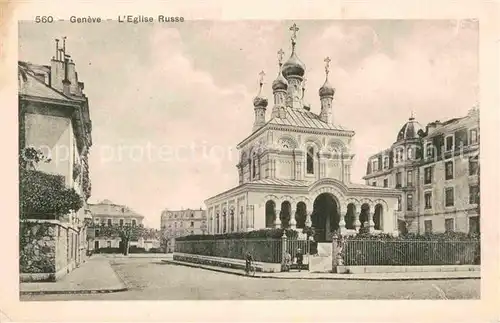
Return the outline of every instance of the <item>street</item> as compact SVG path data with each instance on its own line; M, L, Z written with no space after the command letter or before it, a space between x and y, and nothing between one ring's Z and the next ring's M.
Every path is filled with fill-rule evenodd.
M254 299L265 300L321 300L348 299L352 300L373 299L480 299L480 279L450 280L395 281L353 281L331 280L280 279L252 278L210 271L201 269L167 264L158 259L144 258L138 258L120 259L110 259L113 268L128 287L128 291L113 293L91 294L24 295L20 297L22 301L86 300L250 300Z

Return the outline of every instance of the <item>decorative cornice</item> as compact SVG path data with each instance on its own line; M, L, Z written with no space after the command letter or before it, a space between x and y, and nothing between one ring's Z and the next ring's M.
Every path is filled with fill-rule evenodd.
M220 201L224 202L234 198L238 195L245 194L252 192L256 192L260 193L265 192L271 192L279 190L280 193L285 194L309 194L323 185L331 185L341 190L345 197L361 196L368 197L386 197L393 198L400 197L402 193L400 190L388 188L375 188L370 186L360 187L351 186L335 179L331 178L323 178L309 185L297 186L293 186L274 184L265 184L250 182L245 183L207 199L205 202L207 205L212 204L216 204Z
M24 94L19 94L19 98L22 100L47 104L71 106L72 107L79 107L83 104L82 103L81 101L76 101L62 100L43 97L32 96Z
M332 135L351 138L355 135L355 132L351 130L329 129L315 128L302 127L289 125L280 125L268 123L263 126L254 132L249 136L243 140L237 145L237 149L240 149L249 142L254 139L267 130L272 130L292 132L304 134L325 135Z

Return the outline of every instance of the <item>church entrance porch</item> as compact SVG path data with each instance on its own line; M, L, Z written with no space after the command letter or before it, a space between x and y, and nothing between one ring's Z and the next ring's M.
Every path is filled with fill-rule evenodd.
M313 210L311 215L312 227L314 229L315 235L314 240L318 242L331 242L333 233L334 232L339 230L340 216L339 204L337 199L332 193L322 193L315 198L313 205Z

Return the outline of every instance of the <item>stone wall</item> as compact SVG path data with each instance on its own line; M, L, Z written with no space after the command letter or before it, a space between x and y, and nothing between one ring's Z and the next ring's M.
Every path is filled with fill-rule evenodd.
M86 253L85 245L81 247L82 235L85 242L85 232L84 227L79 227L56 220L26 220L20 223L20 269L19 267L21 281L53 281L58 279L68 273L86 259L80 255Z

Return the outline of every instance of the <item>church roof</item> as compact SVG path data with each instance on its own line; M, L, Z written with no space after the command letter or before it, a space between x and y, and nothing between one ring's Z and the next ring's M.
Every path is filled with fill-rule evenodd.
M305 110L299 110L287 108L285 109L286 113L285 118L274 117L267 123L269 124L284 125L289 126L293 126L305 128L323 129L334 130L348 130L339 125L332 125L322 121L318 115L312 112Z

